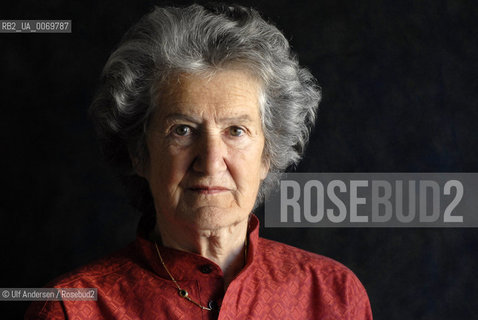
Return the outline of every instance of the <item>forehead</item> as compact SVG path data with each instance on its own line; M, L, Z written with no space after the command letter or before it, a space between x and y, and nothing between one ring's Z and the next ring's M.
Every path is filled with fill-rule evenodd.
M260 115L259 108L260 102L261 86L260 82L246 71L238 70L221 70L209 75L193 74L181 74L177 75L163 87L157 99L159 108L158 113L161 118L167 117L171 114L184 114L199 117L207 117L222 118L242 116L246 115L253 118L258 118Z

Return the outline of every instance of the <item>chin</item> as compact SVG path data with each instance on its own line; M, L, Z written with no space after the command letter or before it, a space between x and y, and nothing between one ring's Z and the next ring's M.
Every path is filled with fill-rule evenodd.
M205 206L190 210L188 215L191 223L199 230L216 229L222 228L234 225L248 218L249 213L239 209L221 208L219 207Z

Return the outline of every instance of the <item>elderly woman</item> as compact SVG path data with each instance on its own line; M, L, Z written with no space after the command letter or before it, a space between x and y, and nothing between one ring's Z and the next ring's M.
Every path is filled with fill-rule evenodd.
M26 317L59 319L371 319L370 305L365 290L351 271L333 260L258 237L258 219L250 212L262 201L276 181L270 173L279 172L300 159L313 124L320 94L312 74L298 65L283 34L262 19L256 11L238 6L205 7L193 5L185 8L157 8L129 30L106 64L100 89L91 107L107 160L121 172L134 203L143 213L136 241L122 251L61 277L51 285L57 287L98 288L98 301L50 301L32 305Z

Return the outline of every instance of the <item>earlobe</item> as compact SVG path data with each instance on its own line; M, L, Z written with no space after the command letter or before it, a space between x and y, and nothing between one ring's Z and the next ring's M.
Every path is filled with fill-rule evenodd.
M130 158L132 165L132 167L134 171L137 175L146 179L147 179L144 166L141 162L137 157L132 157L130 154Z
M270 167L270 161L268 160L264 160L262 161L261 170L261 180L265 180L268 174Z

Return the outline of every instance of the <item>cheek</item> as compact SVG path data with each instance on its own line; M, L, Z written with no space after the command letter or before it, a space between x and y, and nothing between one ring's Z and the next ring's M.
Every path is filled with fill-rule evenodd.
M150 163L150 182L156 189L160 188L161 189L176 190L178 185L184 177L190 165L190 157L188 152L169 147L156 148L150 155L151 162Z
M232 160L230 167L231 174L236 182L239 186L238 187L243 189L243 192L248 192L246 193L255 192L256 188L259 184L263 174L262 155L262 148L256 147L254 148L250 148L241 152L237 152L233 155Z

